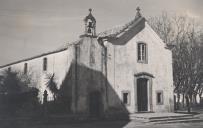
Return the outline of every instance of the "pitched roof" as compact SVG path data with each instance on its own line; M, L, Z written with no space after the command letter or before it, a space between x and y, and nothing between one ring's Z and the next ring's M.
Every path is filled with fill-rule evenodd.
M126 24L119 26L113 28L105 31L98 34L98 38L115 37L117 37L122 34L129 30L133 27L140 23L144 18L145 17L140 16L136 16L134 19ZM67 50L69 46L77 44L82 40L80 38L79 40L69 43L64 43L66 44L53 51L47 52L39 55L24 59L17 61L7 64L0 66L0 68L6 67L11 65L16 64L21 62L30 60L44 56L51 54L56 53Z
M55 50L44 53L31 57L24 59L20 59L22 60L15 61L11 63L10 63L0 66L0 68L3 68L14 64L21 63L22 62L31 60L37 58L51 54L61 52L67 50L69 46L79 43L81 39L70 43L67 43L64 45Z
M129 29L137 25L140 21L144 19L144 18L140 16L136 16L134 19L127 23L123 25L118 26L111 29L105 31L98 34L98 38L114 37L116 37L123 33L124 33L129 30L131 30Z

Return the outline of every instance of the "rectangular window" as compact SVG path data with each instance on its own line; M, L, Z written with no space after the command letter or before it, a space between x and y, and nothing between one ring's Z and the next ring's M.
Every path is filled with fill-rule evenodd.
M8 71L11 72L11 67L8 67Z
M1 85L3 83L2 78L3 80L3 76L1 75L0 75L0 83Z
M159 105L163 105L163 91L157 91L156 95L157 99L156 97L157 101L158 106Z
M138 44L138 61L142 60L141 59L141 45Z
M26 62L24 65L24 74L28 74L27 73L28 64Z
M128 105L130 105L130 92L128 91L124 91L123 90L122 95L123 104Z
M147 62L147 48L145 43L138 43L138 62Z
M44 58L43 61L43 71L47 71L47 58Z

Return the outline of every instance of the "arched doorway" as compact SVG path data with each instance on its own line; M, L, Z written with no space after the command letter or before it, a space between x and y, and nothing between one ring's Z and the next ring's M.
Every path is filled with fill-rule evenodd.
M101 100L102 102L101 97L101 93L98 91L93 91L95 92L91 92L89 95L89 112L91 116L94 116L99 117L101 113L102 105Z
M148 111L148 86L147 82L148 84L148 79L144 78L140 78L138 79L137 80L137 98L138 112L147 111Z
M152 80L154 77L153 75L145 72L141 72L134 75L135 76L134 80L135 98L135 112L144 112L148 111L152 112L153 111L152 96L153 98L152 93L152 87L153 85Z

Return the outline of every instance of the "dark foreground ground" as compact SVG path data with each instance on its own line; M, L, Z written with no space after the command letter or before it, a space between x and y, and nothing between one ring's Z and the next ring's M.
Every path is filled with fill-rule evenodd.
M125 125L123 125L123 122L115 121L117 122L96 122L83 124L79 124L63 125L58 125L46 126L48 125L44 126L35 126L30 128L203 128L203 123L190 123L168 124L161 124L157 125L156 123L156 125L150 124L143 124L137 123L132 121Z
M203 122L193 123L182 123L164 124L151 124L147 123L147 124L140 123L133 121L127 122L127 123L124 121L97 121L93 122L80 123L62 124L27 124L10 122L10 123L6 125L6 124L3 125L1 124L0 128L203 128Z
M0 124L0 128L203 128L203 122L196 122L180 123L162 124L143 123L136 121L93 121L77 123L70 123L66 122L60 123L55 122L39 123L40 122L36 123L31 122L31 123L20 121L1 121ZM199 111L200 114L198 115L202 120L203 118L203 111Z

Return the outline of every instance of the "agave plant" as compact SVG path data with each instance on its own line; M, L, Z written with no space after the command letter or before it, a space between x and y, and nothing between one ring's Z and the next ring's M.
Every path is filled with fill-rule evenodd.
M54 73L52 74L48 74L46 78L48 81L46 83L47 87L51 92L53 94L54 102L56 100L59 89L57 88L57 84L55 78L55 74Z

